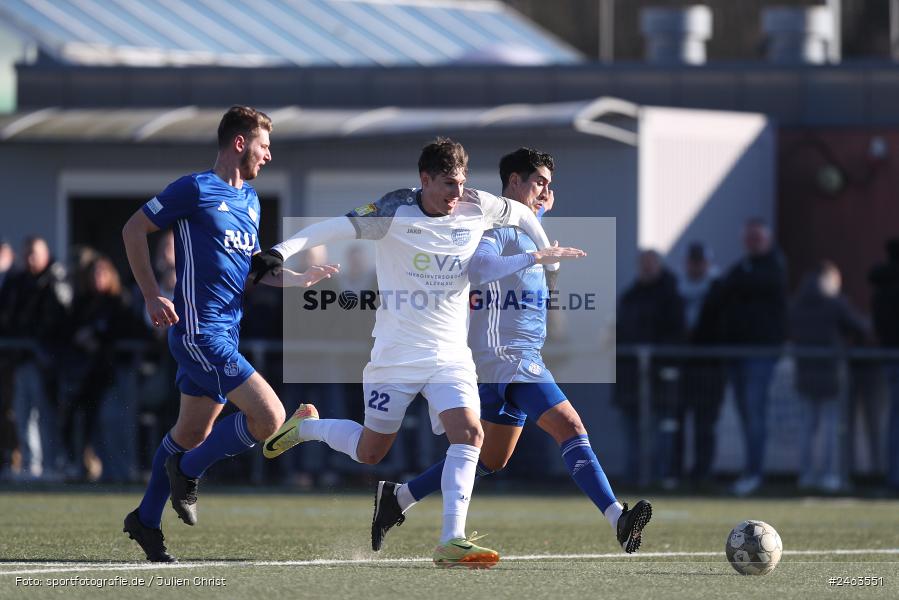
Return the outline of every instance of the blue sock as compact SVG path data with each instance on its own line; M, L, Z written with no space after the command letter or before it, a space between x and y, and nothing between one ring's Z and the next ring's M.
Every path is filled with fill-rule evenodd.
M441 461L433 465L414 479L407 482L408 488L414 499L418 501L432 493L441 491L441 478L445 460ZM476 477L480 478L494 473L483 465L479 459L476 468Z
M572 477L580 488L603 513L607 507L616 501L609 482L590 445L587 434L576 436L567 440L560 445L561 454Z
M222 419L215 425L207 439L196 448L187 452L181 457L180 468L183 474L192 478L202 477L208 467L223 458L235 456L255 446L256 441L250 433L247 424L245 415L241 412L237 412Z
M145 494L138 508L139 521L147 527L159 528L164 508L170 493L170 486L167 474L165 470L165 461L170 455L185 451L171 439L170 433L166 433L153 458L151 476Z

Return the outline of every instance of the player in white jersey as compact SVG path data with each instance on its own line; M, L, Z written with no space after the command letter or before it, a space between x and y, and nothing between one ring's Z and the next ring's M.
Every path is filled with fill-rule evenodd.
M500 559L496 551L473 544L477 537L465 535L465 522L483 436L475 368L467 342L468 296L468 264L485 230L511 225L521 227L547 255L549 263L585 255L579 249L551 247L535 215L523 205L484 192L464 189L468 157L461 145L443 137L424 147L419 162L421 189L400 189L345 215L303 229L288 240L259 255L254 266L257 277L280 268L285 258L306 248L342 239L376 240L376 266L381 303L377 312L371 360L363 372L365 411L364 426L353 421L320 419L314 406L304 404L264 446L264 454L270 458L303 441L318 440L362 463L376 464L386 455L395 439L407 407L419 392L428 400L434 434L445 432L450 444L441 478L444 505L442 538L433 556L437 566L491 567Z
M565 464L577 485L607 519L624 551L633 553L641 546L643 529L651 518L652 508L648 501L641 500L631 509L619 503L593 449L581 418L543 361L542 350L546 337L551 291L559 289L545 275L536 245L516 228L504 228L485 232L468 270L473 287L469 342L478 369L482 425L486 436L476 471L478 477L484 477L503 468L514 453L526 421L530 419L556 440ZM551 189L554 161L551 155L528 148L520 148L501 159L499 167L504 196L530 207L538 217L552 208L555 199ZM426 496L439 490L442 464L438 462L404 485L382 480L377 486L371 532L372 550L380 551L387 531L405 521L407 511Z

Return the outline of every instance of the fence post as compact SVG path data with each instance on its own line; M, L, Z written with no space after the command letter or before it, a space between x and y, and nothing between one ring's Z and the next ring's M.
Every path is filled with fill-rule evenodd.
M652 409L651 347L646 345L637 347L638 375L639 431L639 473L638 480L641 487L647 486L651 483L652 477L653 440Z
M839 401L839 421L837 425L837 455L839 462L837 471L839 476L841 489L848 489L850 485L850 467L853 450L851 442L852 437L850 431L852 402L851 401L851 373L849 360L845 351L840 351L837 368Z

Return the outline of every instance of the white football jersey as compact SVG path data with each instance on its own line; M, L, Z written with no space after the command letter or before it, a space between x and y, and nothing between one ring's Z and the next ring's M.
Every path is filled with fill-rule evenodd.
M362 206L347 214L354 226L359 239L375 240L376 244L376 267L380 298L373 335L376 339L376 346L391 345L446 350L467 348L467 337L469 306L468 265L485 230L505 226L510 218L510 200L468 188L452 214L438 217L427 216L421 209L421 191L417 189L401 189L387 194L374 203Z

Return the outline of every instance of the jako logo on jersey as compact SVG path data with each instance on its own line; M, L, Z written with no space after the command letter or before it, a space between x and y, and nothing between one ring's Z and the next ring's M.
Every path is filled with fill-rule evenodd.
M247 233L238 231L229 230L225 230L225 235L224 244L225 248L233 248L246 251L254 249L256 242L256 234Z
M413 258L413 265L415 269L422 272L430 269L432 263L436 263L438 270L442 272L445 271L450 272L456 269L462 272L462 264L459 256L443 255L432 255L424 253L417 253Z
M451 237L454 244L458 246L464 246L470 241L471 237L471 231L467 229L453 229L451 233Z

